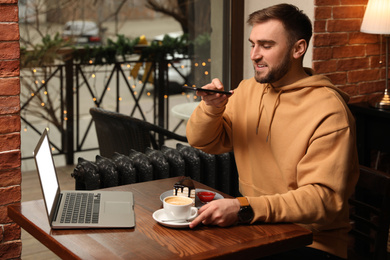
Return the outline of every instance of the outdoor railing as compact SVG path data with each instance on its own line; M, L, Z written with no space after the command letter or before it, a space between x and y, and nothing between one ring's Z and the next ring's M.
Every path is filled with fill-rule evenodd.
M141 99L147 99L152 102L153 111L152 122L167 129L169 125L169 87L168 68L180 71L175 65L173 61L167 60L142 63L138 62L138 55L128 61L103 64L95 64L91 61L84 64L76 63L73 59L69 59L63 64L33 68L21 68L21 109L22 131L33 131L38 137L46 126L57 131L51 131L51 146L56 150L53 154L65 154L67 164L74 164L74 156L75 152L85 151L98 149L98 147L86 147L86 141L92 134L91 127L93 122L89 114L89 108L95 106L117 111L146 120L145 111L141 103ZM164 137L159 135L158 140L160 145L164 143ZM32 158L22 154L22 159ZM137 78L143 75L144 82ZM181 73L186 82L186 77Z

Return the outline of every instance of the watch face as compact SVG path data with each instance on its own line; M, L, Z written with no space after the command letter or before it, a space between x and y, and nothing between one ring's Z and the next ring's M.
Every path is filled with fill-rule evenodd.
M252 220L254 216L254 214L252 208L249 206L245 206L247 207L241 207L239 212L238 214L239 222L242 223L250 223Z

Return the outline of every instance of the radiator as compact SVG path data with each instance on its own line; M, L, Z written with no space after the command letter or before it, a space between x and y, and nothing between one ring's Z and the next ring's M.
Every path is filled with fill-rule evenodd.
M179 176L187 176L195 180L232 196L239 196L238 187L238 175L233 152L216 155L206 153L193 147L178 143L175 149L163 145L160 151L148 147L144 153L132 150L126 155L115 153L112 158L107 158L97 155L94 162L86 160L80 157L76 166L71 175L75 180L75 186L76 190L91 190L153 180Z

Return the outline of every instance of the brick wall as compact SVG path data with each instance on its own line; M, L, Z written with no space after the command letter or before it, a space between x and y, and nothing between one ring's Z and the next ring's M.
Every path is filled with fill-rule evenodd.
M20 142L20 103L19 95L20 91L19 70L19 58L20 54L19 45L19 37L18 14L17 0L0 0L0 259L20 258L21 252L20 228L7 217L7 205L21 201L21 172L20 167L21 163Z
M351 102L355 102L366 101L374 96L382 94L385 87L385 38L378 35L361 33L360 27L368 0L315 0L315 14L313 44L313 67L317 73L328 75L331 78L333 83L351 95ZM382 51L379 50L382 45Z

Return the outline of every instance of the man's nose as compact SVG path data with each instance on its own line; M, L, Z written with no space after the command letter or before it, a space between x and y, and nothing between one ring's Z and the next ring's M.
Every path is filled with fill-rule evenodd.
M261 53L260 48L259 48L255 46L255 47L252 48L250 55L251 60L258 60L262 58L262 54Z

